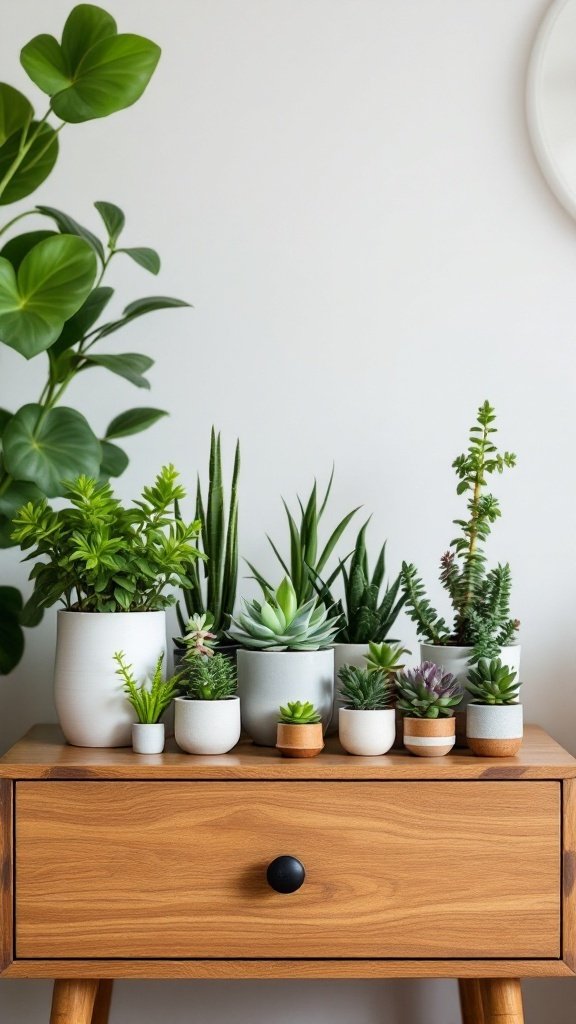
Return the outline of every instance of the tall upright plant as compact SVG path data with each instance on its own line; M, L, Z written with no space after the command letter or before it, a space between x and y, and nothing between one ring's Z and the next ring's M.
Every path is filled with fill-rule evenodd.
M134 353L115 354L95 352L97 344L139 317L159 309L188 305L180 300L157 295L129 302L121 315L102 323L101 318L115 291L105 282L112 260L123 254L154 275L160 271L160 258L152 248L119 244L125 221L124 212L112 202L95 202L106 232L105 242L66 213L44 204L18 213L0 228L0 236L10 236L0 250L0 341L28 360L47 353L47 377L39 396L16 410L0 409L0 547L10 546L11 518L22 503L63 494L63 480L84 474L106 478L122 474L129 458L116 440L146 429L167 413L147 406L131 409L113 418L101 439L78 410L60 405L66 389L79 374L102 367L141 388L150 388L145 373L153 364L152 358ZM119 34L113 16L89 3L74 8L66 21L60 41L46 33L35 37L21 50L21 64L32 81L49 97L48 109L37 119L31 102L12 86L0 82L0 205L10 205L33 193L46 179L57 161L60 134L67 126L110 115L135 103L143 94L160 58L160 47L138 34ZM0 611L4 612L0 634L0 673L9 672L21 657L24 641L21 626L37 622L38 612L25 607L17 588L0 586ZM50 226L14 235L11 228L30 215L50 220Z
M187 628L187 619L204 616L207 626L221 641L229 627L234 609L238 576L238 484L240 468L240 446L237 440L227 510L224 492L220 435L212 426L210 447L208 490L205 502L199 475L197 479L196 504L196 519L201 522L201 549L206 557L200 568L196 561L191 562L187 573L188 582L182 593L186 617L179 602L177 608L177 616L180 629L184 634Z

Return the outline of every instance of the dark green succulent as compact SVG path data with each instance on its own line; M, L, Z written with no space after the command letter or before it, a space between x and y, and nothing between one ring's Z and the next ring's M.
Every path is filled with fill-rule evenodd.
M345 664L339 672L340 686L340 696L342 700L342 706L350 710L364 710L368 711L389 709L394 707L395 699L395 688L393 678L382 669L369 669Z
M517 672L502 664L500 657L490 660L481 658L476 667L469 670L466 688L473 698L472 703L488 705L496 705L511 704L517 702L521 683L516 681Z
M424 662L419 666L401 673L395 678L398 697L397 707L405 717L427 718L452 717L455 709L462 701L462 692L453 675L445 672L443 668L430 662Z
M200 654L195 656L187 661L185 669L179 676L179 685L182 696L195 700L212 701L225 700L235 695L237 686L237 679L235 666L233 661L225 655L217 653L209 656Z
M304 725L321 723L321 716L312 703L308 702L294 701L296 702L288 702L287 706L281 706L279 722L283 724Z

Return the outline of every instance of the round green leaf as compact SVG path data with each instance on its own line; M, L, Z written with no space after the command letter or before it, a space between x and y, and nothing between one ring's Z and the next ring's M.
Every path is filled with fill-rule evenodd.
M125 470L129 463L129 459L126 453L120 447L105 440L100 442L102 451L102 460L100 468L100 473L102 477L107 478L111 476L116 477L120 476Z
M16 172L0 193L0 205L6 205L17 201L35 191L49 175L57 159L59 146L58 137L55 131L47 122L41 126L35 139ZM21 140L21 132L17 130L0 148L0 179L2 179L11 166L17 156ZM29 131L34 132L39 125L33 121Z
M24 648L24 636L19 621L19 617L22 607L22 596L16 588L7 586L0 586L0 674L8 674L18 663L22 656Z
M12 413L0 407L0 438L2 437L5 427L12 417Z
M21 408L14 416L5 429L3 439L3 455L7 471L16 479L35 483L46 496L53 497L63 493L62 481L84 473L93 477L98 477L101 458L100 444L86 420L81 414L70 408L58 407L47 411L40 405L30 404Z
M97 43L104 39L117 34L117 26L113 17L103 9L91 4L80 4L73 8L66 21L62 36L62 52L68 67L75 73L84 55Z
M17 511L25 504L29 501L37 501L43 497L42 493L34 483L14 480L6 490L0 494L0 515L12 518Z
M14 237L8 241L0 251L0 256L9 260L16 272L19 268L24 258L32 248L40 242L47 238L56 236L56 232L47 230L39 230L25 233Z
M114 246L125 225L125 216L122 210L115 204L103 201L97 201L93 204L101 216L108 233L110 245Z
M31 249L24 258L16 275L11 263L5 257L0 257L0 340L29 359L50 346L59 336L66 320L78 310L90 292L97 270L96 259L91 247L82 239L74 236L58 235L42 241Z
M116 417L109 425L105 435L107 439L123 437L142 431L153 425L160 418L167 415L167 412L152 408L134 408Z
M8 139L32 120L34 112L32 106L26 97L13 87L5 83L0 83L0 146L3 146Z
M59 91L68 87L69 83L69 71L59 43L54 37L48 34L39 34L21 49L20 60L24 69L31 79L39 88L50 96Z

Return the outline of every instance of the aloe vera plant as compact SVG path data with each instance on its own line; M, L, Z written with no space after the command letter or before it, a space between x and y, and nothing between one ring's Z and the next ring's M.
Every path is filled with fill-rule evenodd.
M206 625L221 641L229 627L235 604L238 575L238 483L240 468L240 446L237 440L227 510L224 492L220 435L212 426L210 446L208 492L205 502L199 476L197 482L195 517L201 522L200 549L206 557L201 568L192 561L187 572L189 585L182 589L184 609L178 603L177 616L182 633L186 628L186 620L196 616L205 616Z
M244 601L244 611L237 618L232 620L232 628L229 632L230 637L243 647L261 650L315 651L329 646L338 630L338 618L329 618L325 607L314 597L300 606L295 589L290 578L286 577L274 593L269 591L265 601Z
M280 713L279 722L283 724L306 725L319 723L322 719L320 714L311 702L306 702L296 701L294 702L288 702L286 706L280 706Z
M318 583L339 541L358 508L351 511L339 522L323 546L319 539L320 527L332 488L334 473L333 467L324 496L319 504L317 484L315 480L306 505L297 497L300 514L299 524L283 498L288 523L290 539L290 555L287 560L283 557L274 541L267 535L268 540L285 573L292 581L299 604L304 604L316 596L318 589ZM262 575L252 564L248 563L253 574L266 594L273 589Z

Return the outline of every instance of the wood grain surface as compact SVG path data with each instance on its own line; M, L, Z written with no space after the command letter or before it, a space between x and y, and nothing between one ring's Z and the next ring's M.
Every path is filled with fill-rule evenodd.
M0 780L0 971L6 967L12 959L13 953L13 854L12 845L13 823L13 784L7 780Z
M377 958L527 958L560 956L560 784L552 782L307 783L228 783L20 782L16 784L16 950L18 958L168 957ZM303 861L308 876L300 891L280 896L265 881L266 865L279 854L291 854Z

